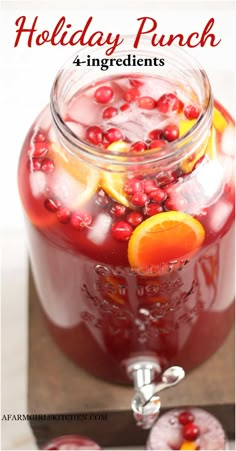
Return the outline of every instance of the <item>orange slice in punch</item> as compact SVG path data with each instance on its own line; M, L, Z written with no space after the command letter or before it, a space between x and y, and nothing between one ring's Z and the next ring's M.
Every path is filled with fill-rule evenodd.
M152 276L155 275L160 275L169 270L169 268L179 269L180 265L179 262L183 262L190 258L200 247L204 241L205 233L204 229L200 222L191 216L185 213L176 211L168 211L152 216L140 224L135 230L131 236L128 246L128 257L130 265L138 273Z
M124 191L124 187L126 179L125 175L122 173L116 173L112 172L104 171L102 175L101 182L101 186L106 193L112 198L119 203L128 207L129 203L127 196ZM110 150L118 153L121 152L128 152L129 148L128 144L121 140L113 143L109 145L108 150Z

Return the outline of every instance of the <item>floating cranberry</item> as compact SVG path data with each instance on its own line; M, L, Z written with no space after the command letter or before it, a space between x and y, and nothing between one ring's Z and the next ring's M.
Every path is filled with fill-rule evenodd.
M171 93L166 93L168 94L164 94L158 99L157 104L157 106L158 110L162 113L169 113L169 112L178 110L179 106L179 100L175 94Z
M143 109L151 110L155 108L156 104L156 101L151 97L147 96L143 96L138 99L138 106Z
M136 178L132 178L132 179L127 180L124 186L124 190L126 194L131 195L132 195L139 192L143 192L143 184L141 180Z
M109 197L105 192L103 189L99 189L96 194L95 197L95 201L98 205L102 207L106 207L110 202L110 198Z
M170 184L176 180L177 179L176 175L172 172L163 172L158 174L157 174L156 178L158 185L163 186L169 184Z
M147 179L143 181L144 192L147 194L148 194L156 188L157 188L157 186L155 180L149 179Z
M106 131L105 135L105 139L110 143L117 142L115 141L123 140L123 135L121 131L117 128L113 127Z
M30 158L27 162L27 166L29 170L35 172L35 171L39 171L41 168L41 160L37 158Z
M130 110L130 105L127 103L124 104L120 106L120 110L123 111L123 112L128 110L129 108Z
M137 79L130 79L129 81L131 86L135 87L139 87L143 85L144 83L141 81Z
M123 216L126 212L126 207L124 205L117 203L113 203L112 207L111 205L110 211L111 215L116 216L114 217L119 217Z
M58 221L63 224L65 224L69 222L71 217L71 211L66 207L62 207L58 209L57 214Z
M101 143L103 139L103 133L102 129L98 126L91 126L87 128L86 133L86 139L91 143L95 145L97 145Z
M152 140L158 140L162 137L163 133L163 130L159 129L155 129L151 131L150 131L148 135L148 137Z
M158 187L157 187L149 193L149 195L150 199L158 203L160 203L164 201L167 197L167 196L166 192L162 189Z
M114 94L112 88L108 86L100 86L95 92L94 96L97 102L102 104L106 104L112 100Z
M53 172L53 171L55 167L55 165L52 159L48 158L45 158L42 162L41 166L41 170L46 173L48 173Z
M184 111L183 111L186 118L190 120L199 118L200 112L200 108L194 105L187 105L186 107L185 105Z
M129 103L134 101L138 99L140 95L140 92L138 88L136 87L134 87L127 90L124 95L124 100Z
M105 119L109 119L117 115L118 113L118 112L117 108L113 107L110 107L106 108L103 112L103 118Z
M163 208L160 204L156 203L151 203L146 206L145 206L144 210L144 214L148 216L152 216L159 213L163 212Z
M152 141L149 147L150 149L154 149L159 150L164 147L166 146L166 144L163 140L159 139Z
M39 130L38 131L36 134L36 136L35 134L33 140L36 144L36 142L40 142L42 143L46 141L46 137L45 133Z
M138 226L143 220L143 215L141 213L137 212L132 212L128 214L126 218L129 224L134 227Z
M178 113L181 113L182 112L184 107L184 103L179 99L178 98L179 104L178 109Z
M54 199L50 198L49 198L45 200L44 205L47 210L54 213L55 212L59 209L61 205L60 202Z
M178 420L180 424L185 425L189 423L192 423L194 420L194 415L189 411L185 411L181 412L178 416Z
M41 157L45 156L48 151L48 144L45 142L35 142L34 145L32 155L35 157ZM30 151L29 153L31 153Z
M167 198L166 202L165 200L165 208L170 211L184 211L186 210L188 206L188 202L187 201L184 197L179 194L174 194L171 197Z
M185 440L191 441L195 441L198 437L200 433L199 427L194 423L189 423L185 425L184 425L182 430L182 434Z
M80 211L75 211L72 215L70 221L71 225L76 229L80 231L81 231L89 226L92 222L92 216L88 213L83 211L79 212Z
M139 151L137 152L143 151L147 149L147 145L142 141L138 141L136 142L131 145L129 150L132 151Z
M129 239L132 233L133 229L132 227L128 222L124 221L120 221L115 223L112 225L112 234L114 238L121 241L125 241Z
M177 139L178 139L179 135L179 129L177 125L173 124L169 124L164 128L163 133L164 138L169 142L171 142Z
M132 204L136 206L141 207L145 206L149 201L149 198L147 194L146 193L138 192L134 194L131 199Z

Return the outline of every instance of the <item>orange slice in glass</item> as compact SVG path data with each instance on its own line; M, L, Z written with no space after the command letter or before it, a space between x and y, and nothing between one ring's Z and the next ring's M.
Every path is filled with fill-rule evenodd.
M125 175L122 173L117 173L113 172L103 171L101 181L101 186L106 193L115 200L125 206L129 206L129 202L126 195L124 191L124 186L126 179ZM128 152L129 148L128 144L120 140L109 145L108 150L116 152Z
M132 234L128 244L128 257L130 265L136 271L146 275L158 275L163 274L163 267L172 262L181 261L188 259L200 248L204 240L205 232L203 227L200 222L188 214L176 211L170 211L158 214L151 217L146 220L139 225ZM178 269L178 264L174 266Z
M68 188L67 191L71 190L70 201L70 205L67 206L71 208L76 208L81 206L91 199L97 190L99 185L99 176L97 171L84 163L75 156L67 152L62 148L54 144L51 147L53 153L52 157L55 163L55 180L58 172L62 183L64 179L65 188ZM65 185L68 184L68 187Z

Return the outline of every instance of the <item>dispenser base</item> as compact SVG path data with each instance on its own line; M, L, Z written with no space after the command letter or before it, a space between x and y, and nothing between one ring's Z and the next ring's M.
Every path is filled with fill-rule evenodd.
M29 421L39 447L54 437L66 434L78 434L87 436L99 443L101 447L136 446L144 446L148 432L137 427L130 408L131 400L133 396L133 388L112 384L96 378L78 367L66 358L57 347L49 335L44 322L32 275L30 270L29 275L29 331L28 382L28 413L36 416ZM235 408L234 381L234 331L232 330L223 345L209 360L187 375L183 383L162 393L162 400L163 412L169 408L185 406L197 406L205 408L216 416L223 425L229 438L233 440L235 432L234 412Z

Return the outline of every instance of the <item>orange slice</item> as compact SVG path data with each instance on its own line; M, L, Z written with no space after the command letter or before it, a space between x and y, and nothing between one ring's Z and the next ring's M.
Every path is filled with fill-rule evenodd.
M129 206L129 202L126 195L124 191L124 186L126 179L123 173L116 173L105 171L102 173L101 186L108 195L118 202L126 206ZM108 150L120 152L125 152L129 150L128 144L120 140L109 145Z
M66 182L66 175L72 177L75 182L73 187L74 189L74 199L70 207L76 208L84 204L91 199L97 190L99 183L99 177L98 172L81 161L75 156L69 153L65 150L55 144L52 144L51 148L53 152L53 159L55 163L56 169L60 170L61 169L66 172L65 177L65 184Z
M213 124L216 130L222 133L228 125L227 121L221 113L215 106L213 109Z
M197 448L197 443L193 441L184 441L181 446L180 449L181 450L196 450Z
M189 259L200 247L204 241L205 233L204 229L200 222L188 214L176 211L171 211L158 214L151 217L146 220L137 227L131 236L128 246L128 258L131 267L138 272L148 275L158 275L163 274L163 267L172 262ZM178 264L174 266L178 269Z

